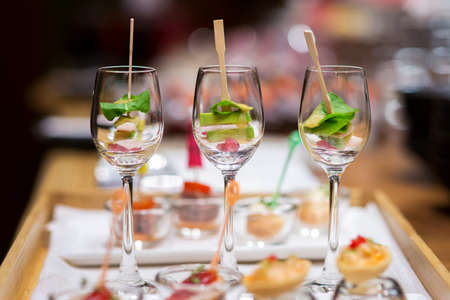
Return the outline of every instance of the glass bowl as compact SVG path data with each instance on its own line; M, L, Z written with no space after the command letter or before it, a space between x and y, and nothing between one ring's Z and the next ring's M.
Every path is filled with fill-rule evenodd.
M262 200L270 201L270 198L265 199L261 198L248 198L240 200L235 204L234 211L236 223L235 230L238 237L238 242L247 246L261 246L265 244L279 244L285 242L293 230L296 218L295 213L297 205L293 198L279 198L277 207L271 208L262 204Z
M166 299L175 292L185 292L193 294L201 294L202 300L217 299L223 299L226 292L230 292L234 287L238 286L242 278L242 274L232 269L218 265L217 270L219 277L223 279L223 281L213 283L208 285L202 284L185 284L181 282L191 275L193 271L198 270L201 266L210 267L200 264L186 264L184 265L172 266L164 268L158 272L155 278L159 293L162 299Z
M402 289L397 281L391 278L387 277L379 277L371 280L366 281L357 285L344 280L340 281L336 288L333 299L338 300L350 299L379 300L405 300L406 298L404 293Z
M156 207L152 208L136 209L133 210L133 214L134 240L136 249L143 249L153 247L169 235L170 230L172 226L171 221L171 206L165 201L163 199L155 198ZM122 241L122 224L123 214L121 213L115 218L113 218L113 226L116 245L120 246ZM107 209L111 211L111 203L109 200L106 205Z
M221 211L223 199L215 197L202 197L200 198L176 198L171 200L174 214L174 222L178 235L185 238L192 239L198 239L216 234L221 224L222 215Z

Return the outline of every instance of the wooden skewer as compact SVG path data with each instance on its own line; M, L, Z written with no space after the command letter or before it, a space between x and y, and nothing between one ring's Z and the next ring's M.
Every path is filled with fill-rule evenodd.
M330 114L334 111L333 110L328 94L321 68L318 55L318 51L315 42L313 32L310 30L305 30L304 33L305 40L306 40L310 55L316 68L318 71L319 80L319 84L321 91L325 107L327 113Z
M105 284L105 281L108 268L110 261L110 257L112 249L113 243L113 225L110 226L110 234L107 242L107 246L101 269L101 273L99 281L97 285L99 288L103 288ZM115 224L115 221L117 217L114 213L112 224Z
M226 221L231 213L232 212L232 208L234 204L239 198L239 186L237 182L233 180L228 183L225 193L225 197L227 202L227 208L224 219L224 222L219 235L218 244L215 254L210 264L212 270L216 270L219 262L221 249L224 236L225 229L227 225Z
M231 98L228 91L225 64L225 43L224 30L223 19L213 21L214 26L215 42L215 46L218 57L220 71L221 79L221 100L230 100Z
M224 235L226 224L224 223L221 229L221 230L218 241L218 245L214 256L210 264L212 270L218 269L217 268L217 266L219 262L221 249ZM224 220L227 220L231 212L231 206L228 205L224 218Z
M133 45L134 25L134 18L130 18L130 30L129 49L129 68L128 87L128 100L132 99L131 98L131 92L132 72L132 63Z

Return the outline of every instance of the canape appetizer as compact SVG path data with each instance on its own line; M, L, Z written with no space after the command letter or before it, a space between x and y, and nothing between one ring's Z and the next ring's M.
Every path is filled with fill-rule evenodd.
M150 110L150 94L149 90L146 90L136 96L131 94L129 98L127 94L113 102L100 102L101 111L108 121L114 121L112 129L112 141L108 142L107 147L108 151L113 152L132 152L141 151L143 147L140 137L145 129L145 114Z
M251 274L244 277L243 282L248 291L254 294L256 298L261 298L278 296L287 292L293 291L296 287L302 283L308 272L311 265L310 261L291 256L285 260L281 260L274 256L270 256L262 261L257 269Z
M212 106L209 112L201 113L199 119L202 130L202 138L213 145L219 151L232 153L237 152L240 148L241 144L245 144L255 138L255 131L251 124L252 120L250 113L253 107L230 100L221 100Z
M347 281L357 284L376 277L385 271L389 265L391 260L391 255L389 250L386 246L376 243L370 239L360 236L352 240L350 245L342 249L337 259L337 267Z
M313 111L306 121L302 125L305 132L311 137L316 135L316 147L332 150L342 149L352 142L351 139L360 139L357 137L353 137L353 130L352 121L359 109L354 108L346 104L344 100L335 93L329 92L328 95L332 109L332 113L328 113L323 102L320 103Z

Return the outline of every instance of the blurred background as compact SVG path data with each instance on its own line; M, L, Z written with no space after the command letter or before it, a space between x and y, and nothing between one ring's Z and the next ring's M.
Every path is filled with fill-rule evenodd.
M347 0L343 1L321 0L232 0L224 1L192 0L142 0L68 1L46 0L34 2L14 17L24 21L13 41L19 41L21 47L12 47L10 59L4 58L11 72L3 90L15 95L4 99L5 111L3 145L5 168L13 174L5 183L5 207L3 217L1 256L5 254L34 188L38 183L37 174L43 158L50 149L57 147L93 149L89 128L90 103L96 67L128 63L128 47L129 17L135 17L134 64L158 67L165 114L165 137L184 134L190 120L196 74L199 66L216 63L212 19L224 18L227 47L226 60L228 64L248 64L256 66L260 75L266 120L266 134L286 134L296 129L301 87L305 69L311 62L303 36L303 30L309 28L315 32L321 63L359 65L367 69L373 116L372 132L368 147L373 149L402 136L401 146L409 149L427 166L431 180L450 187L449 167L450 129L450 0ZM15 65L18 60L24 65Z

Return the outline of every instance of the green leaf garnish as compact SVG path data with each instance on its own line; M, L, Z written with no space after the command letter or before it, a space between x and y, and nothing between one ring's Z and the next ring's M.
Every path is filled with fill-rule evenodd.
M192 276L190 281L193 283L197 284L201 282L199 278L195 276Z
M193 270L191 275L195 275L205 270L205 265L200 265L199 267L194 270Z
M261 198L260 201L260 203L271 209L276 207L278 204L278 202L273 200L267 201L263 198Z
M108 102L100 102L101 111L107 120L112 121L114 118L133 111L140 111L144 113L148 112L150 108L150 95L149 90L145 90L137 96L131 95L128 101L128 95L125 95L116 101L112 103Z
M354 108L346 104L344 100L336 94L330 92L328 93L334 113L327 114L324 103L322 102L316 107L308 118L303 124L305 131L317 134L326 137L337 133L341 134L346 132L350 128L350 124L359 109Z

